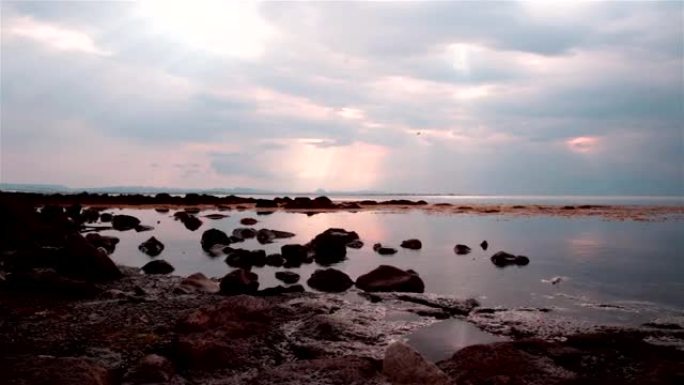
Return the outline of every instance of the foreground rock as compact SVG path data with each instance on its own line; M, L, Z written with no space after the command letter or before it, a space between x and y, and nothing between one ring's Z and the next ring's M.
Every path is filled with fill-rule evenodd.
M92 245L83 237L79 234L73 234L68 236L61 256L58 256L57 265L57 269L60 273L92 281L109 280L121 277L121 272L111 259L107 255L104 251L96 248Z
M326 292L343 292L350 288L354 283L346 273L332 268L322 270L320 269L315 271L307 281L307 284L315 290Z
M503 251L499 251L493 255L490 259L492 263L499 267L503 267L511 265L525 266L525 265L529 264L529 258L525 256L516 256L512 254Z
M159 240L154 237L152 237L147 240L139 245L138 249L142 252L152 257L158 256L164 250L164 246Z
M159 260L150 261L141 268L147 274L169 274L175 270L171 264L164 260L159 259Z
M443 372L434 364L425 360L421 355L406 344L402 342L395 342L387 348L383 362L383 373L390 381L394 385L412 385L416 384L429 385L447 385L452 383L447 375Z
M222 278L220 282L220 293L227 295L250 294L256 293L259 286L258 275L247 270L240 268L229 273Z
M381 265L372 271L357 278L356 285L359 289L370 292L413 292L420 293L424 292L424 283L417 273L411 270L404 271L393 266L385 265Z
M5 362L0 361L0 365L3 369L0 373L0 383L8 385L30 384L69 385L115 385L115 376L104 367L89 359L70 357L39 356L27 358L16 358L10 359Z
M209 293L218 293L220 290L219 283L206 277L203 273L195 273L182 280L179 286L176 290L177 292L186 293L200 292Z
M415 250L418 250L422 248L422 243L420 240L416 239L409 239L403 241L400 246L404 248Z
M565 342L548 342L536 339L525 339L519 341L470 346L456 352L450 359L436 363L456 384L546 384L550 385L563 384L674 384L682 381L684 370L684 352L673 348L652 345L643 341L642 335L624 332L612 333L611 332L569 336Z
M175 376L175 371L173 363L165 357L155 354L151 354L142 358L127 379L139 384L160 383L168 383Z

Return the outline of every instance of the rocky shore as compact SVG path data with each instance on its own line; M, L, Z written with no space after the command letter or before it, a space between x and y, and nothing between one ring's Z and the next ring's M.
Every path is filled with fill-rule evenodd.
M234 270L218 281L196 274L186 277L170 276L168 267L160 263L138 269L115 265L108 256L116 245L116 238L101 236L95 230L104 227L120 230L150 231L135 216L109 215L99 208L134 204L163 210L180 206L200 209L205 205L253 210L359 210L379 203L334 203L326 198L257 200L249 198L196 196L172 197L161 193L157 197L84 195L59 196L1 193L0 285L0 384L521 384L672 384L684 382L684 330L678 322L656 322L633 329L603 327L573 322L545 308L484 308L477 301L423 293L425 287L416 272L383 265L354 280L330 266L343 258L347 248L358 246L361 241L353 231L330 229L303 245L284 245L280 257L260 255L235 247L241 237L258 237L267 242L289 233L273 230L250 233L246 228L232 234L207 230L202 237L202 248L208 251L220 249ZM441 362L428 362L404 342L408 334L444 319L466 322L507 339L503 342L465 347ZM315 263L322 267L304 280L319 293L304 292L297 274L281 275L279 288L260 288L250 268L269 261L290 264ZM498 253L492 264L529 264L519 256ZM152 236L139 249L150 256L161 251L164 245ZM186 209L176 218L190 228L199 218L196 211ZM379 202L384 206L436 208L423 202ZM609 208L557 208L564 211L614 210ZM410 239L401 247L420 248L420 241ZM454 247L455 253L466 253L465 247ZM376 252L389 247L378 245Z

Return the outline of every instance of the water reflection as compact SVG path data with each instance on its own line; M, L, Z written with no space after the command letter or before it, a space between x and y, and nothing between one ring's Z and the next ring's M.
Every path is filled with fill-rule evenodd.
M138 245L153 235L167 246L158 258L168 260L176 269L176 274L183 275L201 272L208 276L221 277L231 270L220 257L211 259L201 248L200 239L203 231L214 227L230 234L244 217L254 217L260 221L254 227L295 232L295 237L262 246L254 239L235 245L247 249L263 249L268 253L279 252L282 245L288 243L306 243L317 234L331 227L340 227L358 232L366 246L359 250L348 249L348 259L334 266L344 271L354 279L382 264L390 264L400 268L416 270L424 280L427 292L478 298L486 305L521 306L553 306L558 300L556 294L585 295L600 301L621 300L646 300L684 308L684 300L678 293L684 282L684 262L678 253L684 246L681 222L610 222L595 218L518 217L514 218L431 214L419 211L398 214L366 211L357 213L344 212L324 213L311 216L297 213L276 212L270 215L257 215L253 212L224 211L230 217L214 220L204 217L210 211L198 214L204 223L196 232L188 231L182 223L173 219L173 213L159 213L152 210L121 210L142 219L142 223L155 226L154 230L140 233L107 231L102 234L121 237L121 241L112 257L119 263L140 267L152 259L138 250ZM530 256L531 263L524 267L511 266L503 269L494 267L488 257L500 250ZM261 288L278 285L273 273L284 268L266 267L253 269L260 276ZM399 252L392 256L379 256L371 248L374 241L398 248ZM399 248L401 240L418 237L423 243L423 249L416 251ZM305 281L318 266L311 264L295 269ZM458 243L469 245L473 251L467 255L456 255L452 248ZM541 281L557 275L571 278L555 286ZM485 252L478 246L485 238L490 245Z

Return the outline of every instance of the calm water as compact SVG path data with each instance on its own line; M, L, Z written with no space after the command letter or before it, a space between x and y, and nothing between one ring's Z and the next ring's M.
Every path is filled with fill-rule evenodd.
M279 252L281 245L288 243L306 243L317 234L330 227L340 227L357 231L366 245L360 250L348 249L348 259L334 266L355 278L382 264L390 264L405 269L411 268L418 272L426 283L426 292L476 298L486 306L530 306L561 307L580 316L618 322L640 322L656 313L668 310L681 311L684 305L684 222L675 220L659 222L607 221L599 218L519 217L430 214L419 211L396 213L366 211L355 213L346 212L324 213L309 216L299 213L276 212L270 215L257 215L249 211L226 211L230 217L218 220L203 218L204 226L193 232L188 230L169 213L158 213L153 210L114 210L139 217L143 223L156 227L151 231L138 233L134 232L103 231L103 235L117 235L121 241L112 257L118 263L133 266L141 266L153 259L137 250L138 245L153 235L167 246L159 257L169 261L176 269L175 274L182 275L201 272L209 276L220 277L233 270L223 262L224 257L211 257L201 250L200 239L203 231L210 228L220 229L229 234L238 226L240 218L253 217L260 221L254 228L267 228L294 232L296 237L265 245L249 240L236 246L248 249L265 249L267 253ZM531 263L524 267L496 268L488 258L498 250L530 256ZM279 285L273 273L284 268L263 267L253 269L260 277L261 288ZM591 304L618 303L622 306L640 308L635 312L602 312L597 317ZM392 256L381 256L373 252L372 245L375 241L398 248L399 252ZM418 251L399 248L401 240L418 237L423 243L423 249ZM456 255L452 250L456 243L468 244L474 250L469 256ZM302 285L318 265L312 264L293 269L302 276ZM556 286L543 281L557 276L566 277ZM489 249L484 251L478 246L483 239L489 241ZM213 211L204 211L201 216Z

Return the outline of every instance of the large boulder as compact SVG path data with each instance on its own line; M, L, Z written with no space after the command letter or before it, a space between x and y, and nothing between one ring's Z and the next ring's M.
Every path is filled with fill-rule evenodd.
M164 260L158 259L160 260L154 260L149 262L142 267L143 272L146 274L169 274L174 271L174 267L171 264Z
M201 239L202 248L206 251L210 250L214 246L218 244L221 245L229 245L231 242L229 238L226 233L217 229L213 228L203 232Z
M424 359L419 353L403 342L398 341L393 343L387 348L383 362L383 373L390 381L392 385L412 385L416 384L427 385L447 385L451 384L449 377L434 364Z
M312 288L319 291L328 292L343 292L350 288L354 283L346 273L332 268L322 270L320 269L315 271L307 281L307 284Z
M318 235L309 243L314 252L314 260L321 265L328 265L340 262L346 258L346 250L347 244L360 238L357 233L353 231L348 231L338 228L330 228Z
M357 278L356 285L359 289L369 292L415 292L420 293L424 292L424 283L417 273L411 270L404 271L393 266L385 265L381 265L372 271Z
M111 222L112 226L115 230L124 231L133 229L137 227L141 223L139 219L135 217L128 215L114 215Z
M288 244L281 247L281 255L289 265L294 266L298 266L302 264L307 259L308 255L308 248L302 245L296 244Z
M138 247L140 251L152 257L158 256L164 249L164 244L157 239L153 236L139 245Z
M122 275L119 269L104 251L95 247L79 234L73 234L67 237L61 258L56 261L57 265L57 270L62 274L76 277L92 281L110 280L120 278Z
M220 282L220 292L227 295L250 294L256 293L259 286L258 275L247 270L240 268L225 275Z

